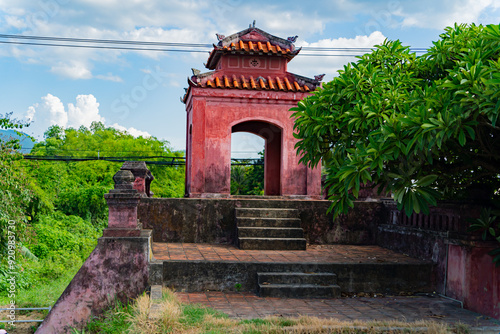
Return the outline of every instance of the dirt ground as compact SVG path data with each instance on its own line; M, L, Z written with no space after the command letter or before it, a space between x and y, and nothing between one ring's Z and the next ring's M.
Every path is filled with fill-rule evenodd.
M33 334L40 323L38 322L30 322L28 323L16 323L15 327L10 326L6 323L0 323L0 328L4 328L9 334ZM42 320L45 316L44 314L39 312L34 311L26 314L16 314L16 320ZM0 320L10 320L6 316L6 311L0 311ZM4 308L7 306L0 306L0 308Z

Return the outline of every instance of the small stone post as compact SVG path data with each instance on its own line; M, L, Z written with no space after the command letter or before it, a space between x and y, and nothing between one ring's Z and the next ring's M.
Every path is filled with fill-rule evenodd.
M140 236L141 232L141 227L138 223L137 218L137 209L141 196L140 194L133 186L135 179L133 173L129 170L119 170L113 177L115 184L114 188L109 193L104 195L108 205L109 211L108 222L108 226L103 232L103 237L121 237Z

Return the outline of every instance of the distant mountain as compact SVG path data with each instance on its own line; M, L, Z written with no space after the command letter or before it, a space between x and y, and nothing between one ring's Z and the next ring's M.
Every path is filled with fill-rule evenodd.
M0 139L4 140L19 139L22 146L20 151L24 154L27 154L31 152L31 150L36 142L33 142L29 136L28 135L21 132L22 135L18 135L15 130L0 130Z

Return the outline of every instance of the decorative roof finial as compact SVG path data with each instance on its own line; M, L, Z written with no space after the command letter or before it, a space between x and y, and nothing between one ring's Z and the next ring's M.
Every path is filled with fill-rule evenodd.
M255 28L256 20L253 20L253 28Z
M225 35L220 34L216 33L216 34L218 41L220 41L224 39L225 37Z
M298 37L298 35L294 36L292 36L287 38L288 41L292 43L295 43Z
M319 82L322 81L325 75L326 74L319 74L321 75L316 75L314 76L315 80L315 81Z

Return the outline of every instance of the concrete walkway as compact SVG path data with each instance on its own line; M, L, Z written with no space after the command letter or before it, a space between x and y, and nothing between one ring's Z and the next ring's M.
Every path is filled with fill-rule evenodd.
M231 318L242 319L263 318L269 316L295 317L305 315L323 318L332 318L344 321L360 320L365 321L375 320L384 321L394 320L407 321L428 320L447 323L452 325L460 322L469 326L477 332L500 333L500 322L485 316L460 308L460 304L440 297L422 296L394 296L372 297L346 297L335 299L302 299L259 297L252 293L246 292L238 293L234 292L230 293L208 291L194 293L176 292L179 300L185 303L196 303L210 307L225 313Z
M401 320L405 321L430 320L451 324L462 323L482 332L486 329L488 333L500 334L500 322L490 318L461 308L459 303L440 297L423 295L413 296L394 296L370 295L332 299L303 299L260 297L251 292L228 292L206 291L204 292L176 292L179 299L186 303L198 303L222 311L232 318L241 319L262 318L268 316L296 317L306 315L324 318L335 318L343 321L362 320ZM156 260L171 261L243 262L260 263L311 263L320 264L324 263L357 264L421 264L425 262L376 246L332 245L308 245L307 251L282 251L242 250L232 245L181 243L153 243L153 252Z
M307 250L290 251L264 250L242 250L232 245L216 244L188 243L161 243L153 242L153 253L156 260L185 261L185 260L196 261L223 261L256 262L305 263L385 263L414 264L425 263L425 262L376 246L334 245L308 245Z

